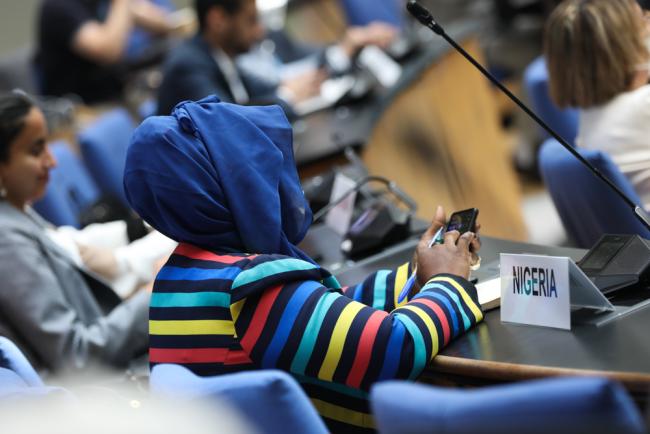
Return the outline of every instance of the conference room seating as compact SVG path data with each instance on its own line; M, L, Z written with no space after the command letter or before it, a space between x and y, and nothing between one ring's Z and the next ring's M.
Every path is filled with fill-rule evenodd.
M12 371L16 376L20 378L25 385L33 387L44 386L43 382L38 374L33 368L27 359L17 346L12 341L5 337L0 336L0 369L4 369Z
M33 205L34 209L44 218L56 226L67 225L80 228L80 214L87 209L99 199L101 193L83 163L65 142L56 142L49 147L58 165L50 171L50 180L44 197Z
M124 205L128 206L122 182L127 150L131 136L136 127L135 123L126 109L122 108L116 108L102 115L78 135L78 139L85 164L103 194L118 198L122 201Z
M151 373L150 386L152 393L162 396L187 400L216 397L223 400L241 413L250 424L263 434L307 433L314 434L328 433L327 429L305 393L291 376L281 371L273 370L254 371L211 377L199 377L180 365L162 364L154 367Z
M531 102L532 107L536 114L570 144L574 144L578 129L578 122L579 118L577 109L559 109L551 99L549 92L549 77L545 59L541 56L537 58L525 69L523 79L524 87ZM549 134L545 131L541 130L542 138L548 138Z
M58 387L45 385L39 375L34 369L26 357L14 343L6 337L0 336L0 406L2 406L2 401L9 403L15 403L25 399L32 400L49 395L55 395L63 399L71 399L72 395L65 389Z
M371 391L371 405L380 434L423 434L427 433L448 434L490 434L545 434L606 433L629 434L646 432L642 418L634 403L622 386L605 378L575 377L565 377L494 386L470 390L436 387L400 381L393 381L376 384Z
M540 172L568 235L578 248L592 248L603 234L638 234L650 240L650 232L639 222L634 213L612 190L586 168L554 139L548 139L541 147L539 153L539 164ZM606 153L594 150L578 149L581 155L617 186L636 204L642 203L632 186Z
M198 377L182 366L176 365L158 365L151 371L150 386L152 397L169 398L171 402L190 402L195 399L206 399L215 398L227 404L235 410L245 416L247 421L261 434L300 433L323 434L329 432L305 393L291 376L281 371L271 370L249 372L211 377ZM0 336L0 398L14 401L19 398L32 398L54 393L71 399L70 403L74 405L76 397L65 389L45 385L40 377L20 350L9 339Z

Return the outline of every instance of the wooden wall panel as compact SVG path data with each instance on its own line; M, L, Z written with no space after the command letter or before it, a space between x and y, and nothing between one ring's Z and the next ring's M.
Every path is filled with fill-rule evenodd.
M479 207L483 234L515 240L526 240L527 236L521 210L521 194L500 124L492 88L487 80L456 52L451 51L431 66L400 95L383 114L364 151L363 158L372 174L382 175L394 180L419 203L419 217L430 219L439 203L449 212L472 207ZM477 38L469 38L463 46L481 61L482 56Z

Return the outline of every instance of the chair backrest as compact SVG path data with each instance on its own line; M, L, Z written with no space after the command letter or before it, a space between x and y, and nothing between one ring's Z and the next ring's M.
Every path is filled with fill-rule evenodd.
M218 397L226 401L242 414L261 433L276 434L297 433L323 434L329 432L305 393L291 376L284 372L275 370L254 371L210 377L199 377L180 365L161 364L153 368L150 379L150 387L153 393L171 397L175 399L182 399Z
M385 434L410 433L473 433L525 434L540 433L565 434L572 433L645 433L644 423L634 403L621 386L607 379L582 377L550 379L510 384L471 390L463 390L428 386L398 381L375 384L371 392L371 405L380 433Z
M375 21L387 23L399 28L403 26L404 7L405 3L403 0L340 0L341 4L349 25L356 26L363 26Z
M39 387L44 385L41 378L21 351L13 342L5 337L0 336L0 369L4 369L12 371L27 385L31 387ZM2 377L8 379L7 375Z
M58 164L50 173L50 180L43 198L33 205L34 209L45 219L58 226L67 225L79 227L79 217L80 213L98 200L100 196L99 190L80 159L76 156L65 142L58 142L51 145L50 149Z
M104 194L113 196L120 199L125 205L129 207L125 194L122 181L125 166L127 149L133 132L136 126L127 110L119 108L111 111L101 116L93 123L80 133L78 139L80 144L82 155L86 165L97 185Z
M557 107L550 97L548 80L549 81L548 72L544 58L540 56L533 61L526 69L524 73L524 84L527 94L531 101L533 109L539 117L543 120L563 138L571 144L574 144L578 129L578 111L574 109L561 109ZM541 131L543 138L548 138L549 134L543 130Z
M591 248L603 234L637 234L650 240L650 232L637 219L621 198L614 193L610 188L597 178L555 140L550 138L542 145L539 155L540 171L567 233L578 247ZM637 194L627 179L618 169L606 153L599 151L579 149L580 154L596 167L599 171L616 185L637 204L641 203Z

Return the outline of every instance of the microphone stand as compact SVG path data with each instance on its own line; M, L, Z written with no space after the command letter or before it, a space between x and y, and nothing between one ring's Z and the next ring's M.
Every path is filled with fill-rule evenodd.
M624 192L606 177L595 167L591 164L572 146L529 108L506 87L498 80L456 42L445 31L433 18L430 12L415 0L410 0L407 4L407 9L419 22L433 31L444 39L496 86L503 92L525 112L530 117L562 145L568 151L594 174L604 182L631 208L638 219L650 231L650 217L643 208L634 203Z

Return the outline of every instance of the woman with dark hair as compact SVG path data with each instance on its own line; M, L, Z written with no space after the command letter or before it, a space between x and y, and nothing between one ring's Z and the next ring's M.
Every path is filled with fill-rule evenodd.
M477 250L480 246L473 233L447 232L444 244L428 247L433 234L444 224L444 212L440 207L435 221L419 242L415 264L404 264L396 270L378 271L356 286L341 288L336 279L297 247L311 223L311 212L301 190L293 157L291 128L280 106L248 107L222 103L214 96L195 103L188 102L177 105L172 116L148 118L134 134L128 155L124 181L129 202L147 222L180 244L156 278L150 312L150 363L180 363L200 375L214 375L253 369L280 368L293 374L301 383L333 432L366 432L375 427L367 403L368 389L377 381L394 378L415 379L442 347L483 319L475 287L467 280L471 261L470 244ZM415 265L418 285L406 300L399 301L399 295Z
M576 144L582 147L603 151L609 154L634 187L646 208L650 203L650 88L648 84L650 64L648 20L636 0L565 0L553 11L546 25L544 50L549 72L549 85L551 97L561 107L576 107L580 109L579 128Z
M147 345L147 307L150 293L141 289L124 301L101 279L111 277L107 270L112 268L115 273L124 272L120 268L122 254L112 250L97 261L97 255L89 255L84 246L61 242L62 235L44 221L28 205L45 193L50 171L56 163L46 143L47 129L43 114L30 98L21 92L0 95L0 283L0 334L8 337L18 344L37 367L58 371L68 369L82 369L95 362L111 365L123 365L136 356L144 353ZM109 223L109 238L119 237L119 223ZM168 239L161 250L168 253L174 246ZM149 278L153 277L154 269L150 264ZM75 248L77 252L76 257L71 253ZM120 231L126 233L125 224Z

